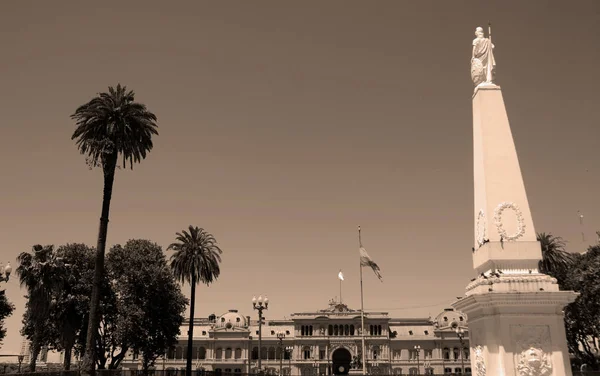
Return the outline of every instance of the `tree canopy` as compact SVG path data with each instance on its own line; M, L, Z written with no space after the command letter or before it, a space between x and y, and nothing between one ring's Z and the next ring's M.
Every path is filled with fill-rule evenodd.
M13 304L9 302L4 290L0 290L0 346L2 342L6 335L6 329L4 325L4 321L7 317L11 316L15 308Z

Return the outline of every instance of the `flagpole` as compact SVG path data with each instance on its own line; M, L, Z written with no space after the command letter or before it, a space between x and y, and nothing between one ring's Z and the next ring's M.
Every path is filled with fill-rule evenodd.
M340 305L343 301L342 296L342 279L337 278L339 279L340 287ZM341 274L341 269L340 272Z
M362 267L362 263L359 258L360 272L360 282L361 304L361 330L362 352L362 374L366 376L366 365L365 358L366 360L365 345L365 338L364 315L364 309L363 288ZM361 233L361 228L359 225L358 228L359 248L362 248Z

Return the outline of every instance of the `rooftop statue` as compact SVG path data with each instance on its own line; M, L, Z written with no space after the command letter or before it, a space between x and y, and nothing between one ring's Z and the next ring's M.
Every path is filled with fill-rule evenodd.
M483 28L478 26L475 31L476 38L473 41L473 46L471 64L471 77L476 87L482 84L489 84L493 85L494 76L496 63L494 57L493 51L494 47L491 40L491 24L489 24L488 38L485 38Z

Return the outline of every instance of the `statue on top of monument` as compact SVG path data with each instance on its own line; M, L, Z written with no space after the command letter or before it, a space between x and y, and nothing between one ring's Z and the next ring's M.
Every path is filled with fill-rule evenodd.
M477 27L475 33L476 37L473 41L473 46L471 64L471 76L474 83L477 86L484 83L493 85L493 81L496 63L493 52L494 46L491 40L491 24L489 24L488 38L485 38L483 28L481 27Z

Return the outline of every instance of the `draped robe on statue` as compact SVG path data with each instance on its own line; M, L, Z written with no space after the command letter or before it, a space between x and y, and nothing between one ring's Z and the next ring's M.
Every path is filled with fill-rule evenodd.
M493 53L493 45L488 38L479 37L473 40L473 58L471 64L471 71L472 79L475 85L478 85L484 82L492 82L492 75L496 64ZM490 77L487 76L488 70L488 63L490 63L491 72L490 73Z

